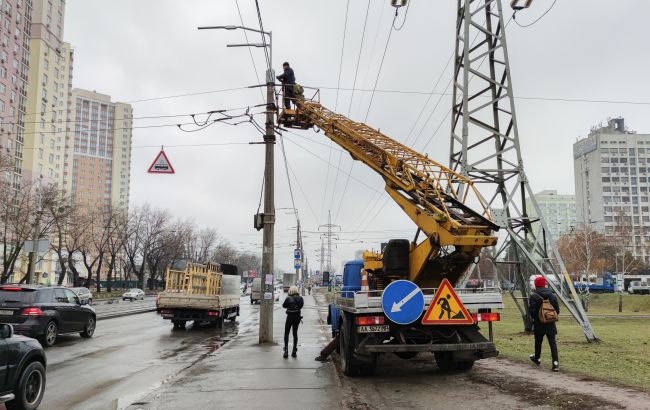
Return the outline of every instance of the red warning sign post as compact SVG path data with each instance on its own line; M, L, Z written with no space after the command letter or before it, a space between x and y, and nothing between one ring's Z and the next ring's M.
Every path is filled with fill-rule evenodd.
M162 174L174 174L175 172L170 162L162 147L161 150L150 166L147 172L149 173Z
M466 309L450 283L447 279L443 279L428 309L423 318L421 323L425 325L469 325L474 323L473 318Z

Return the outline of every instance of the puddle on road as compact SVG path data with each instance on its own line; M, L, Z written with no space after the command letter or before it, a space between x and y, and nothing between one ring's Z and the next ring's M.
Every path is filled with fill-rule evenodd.
M161 341L168 341L170 337L173 339L180 338L180 345L173 348L160 351L159 360L166 360L179 357L177 360L184 360L189 356L196 356L197 353L202 354L212 354L218 351L220 347L227 343L243 330L238 324L226 324L223 329L216 329L212 327L204 326L196 326L193 324L184 329L171 329L168 335L161 336Z

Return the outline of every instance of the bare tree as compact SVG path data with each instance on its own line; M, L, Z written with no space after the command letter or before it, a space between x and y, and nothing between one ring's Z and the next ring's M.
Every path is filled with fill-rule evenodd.
M62 285L65 279L67 273L69 260L71 253L67 251L68 232L69 226L73 221L74 215L76 215L76 208L72 205L69 197L63 192L52 186L46 194L47 200L43 201L43 209L51 223L51 238L52 236L51 248L57 255L60 272L58 279L58 285Z
M140 288L144 288L145 282L145 272L151 253L156 253L158 249L162 246L162 235L167 229L171 219L169 212L165 210L152 209L147 203L143 207L137 208L129 215L128 232L128 238L124 246L126 255L129 262L130 268L136 275L138 279L138 284Z
M106 248L109 258L109 264L107 274L107 292L111 292L113 275L116 267L116 263L118 259L118 255L122 250L128 239L128 215L123 209L112 209L111 211L110 225Z
M2 262L2 271L0 275L0 283L6 283L10 275L14 273L15 266L23 249L24 242L33 238L36 220L42 217L37 211L38 205L38 193L35 185L29 184L23 184L16 189L11 188L7 189L3 189L0 193L0 209L2 220L0 246L1 244L3 249ZM48 224L43 224L44 229L49 228Z
M571 233L561 236L558 241L557 246L569 272L576 274L584 273L586 274L602 272L609 264L608 255L608 241L606 236L596 231L589 225L585 225L572 231Z

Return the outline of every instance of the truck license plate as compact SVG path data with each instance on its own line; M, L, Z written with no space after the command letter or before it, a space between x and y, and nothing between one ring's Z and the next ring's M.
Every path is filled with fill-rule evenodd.
M14 312L13 310L0 310L0 316L13 316Z
M360 333L378 333L387 332L391 331L389 325L371 325L367 326L358 326L357 328L357 332Z
M174 315L172 314L162 314L163 318L168 319L170 319L174 317Z

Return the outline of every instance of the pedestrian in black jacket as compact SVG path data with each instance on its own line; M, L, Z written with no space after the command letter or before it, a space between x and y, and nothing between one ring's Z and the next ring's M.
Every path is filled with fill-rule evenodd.
M288 62L283 62L283 74L276 77L283 85L284 97L284 105L286 109L290 109L291 107L290 103L292 99L295 99L294 86L296 84L295 75L293 70L290 66Z
M291 286L289 290L287 298L283 301L283 306L286 310L287 317L286 315L284 338L284 352L283 357L288 358L288 349L289 333L292 329L293 337L293 344L292 357L297 357L298 327L302 319L301 310L304 305L303 299L300 295L296 286Z
M534 281L536 289L530 296L529 301L529 313L533 320L533 327L535 342L535 354L529 356L530 360L539 365L540 363L541 349L544 336L546 336L550 347L552 359L552 371L559 371L559 364L557 344L555 338L557 334L557 328L555 322L547 323L541 323L539 319L539 312L544 300L548 299L556 311L558 315L560 311L558 302L556 297L552 290L546 287L546 279L542 276L537 276Z

